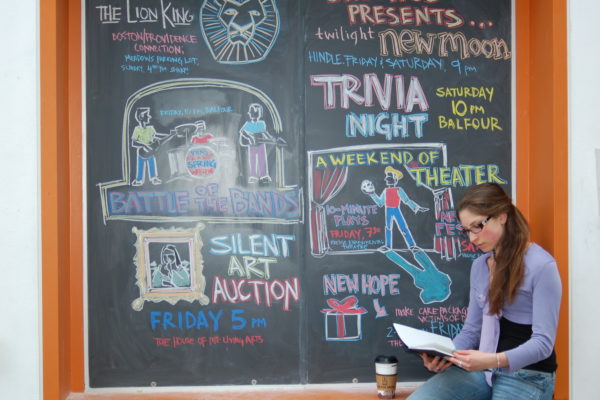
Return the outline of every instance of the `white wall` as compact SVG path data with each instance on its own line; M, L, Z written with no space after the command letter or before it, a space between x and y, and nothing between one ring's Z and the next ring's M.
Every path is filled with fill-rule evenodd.
M40 293L40 266L39 171L38 48L38 2L34 0L0 0L1 10L0 36L5 44L0 61L0 207L2 214L0 221L0 309L0 398L15 400L33 400L41 398Z
M598 314L600 286L600 202L598 187L600 178L596 169L595 149L600 150L600 78L598 66L600 65L600 44L598 40L598 15L600 15L600 2L596 0L570 0L569 5L569 87L570 161L569 184L570 219L569 234L571 287L570 288L571 344L571 400L583 400L597 398L599 389L598 366L600 351Z

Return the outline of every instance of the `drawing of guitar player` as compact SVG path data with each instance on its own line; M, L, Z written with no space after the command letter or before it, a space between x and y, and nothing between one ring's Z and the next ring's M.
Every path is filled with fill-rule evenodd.
M248 183L253 183L259 181L263 183L271 182L271 178L269 174L266 144L281 146L286 145L285 141L281 138L276 139L268 132L266 122L262 119L263 113L263 106L257 103L253 103L249 105L248 114L249 120L244 123L240 130L239 141L240 145L247 148L248 168Z
M162 183L158 176L155 154L162 140L169 135L156 132L154 126L150 125L151 116L149 107L140 107L136 109L134 116L138 124L134 129L132 136L132 147L136 148L137 153L136 162L136 177L132 184L134 186L141 186L145 180L145 172L147 167L150 181L154 186Z
M385 245L378 249L389 259L410 274L416 287L421 289L420 298L425 304L444 301L449 297L451 280L449 276L439 271L425 251L416 244L400 208L402 203L406 205L415 213L428 211L428 208L422 207L408 197L405 191L398 184L404 173L388 165L384 171L386 187L380 195L376 195L374 185L370 180L364 180L361 184L361 191L370 196L379 207L385 207ZM401 255L393 249L393 240L394 224L398 227L407 246L420 268L412 264Z

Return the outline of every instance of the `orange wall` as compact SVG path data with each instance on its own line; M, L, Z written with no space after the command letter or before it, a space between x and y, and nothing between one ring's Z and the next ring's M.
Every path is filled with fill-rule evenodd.
M557 261L563 284L563 297L556 346L559 367L555 395L556 400L569 399L569 354L568 275L568 183L567 57L566 49L567 35L566 0L530 0L529 2L517 1L516 19L517 39L517 202L529 220L532 230L532 238L552 253Z
M41 115L41 136L40 140L42 152L41 166L42 250L42 309L43 349L43 391L45 399L56 399L63 398L71 388L71 380L68 374L68 364L63 361L68 355L71 349L69 322L69 266L81 265L70 258L68 253L69 247L69 216L68 209L62 206L69 201L68 163L68 145L69 134L67 100L65 93L68 87L66 68L68 63L66 47L61 42L67 33L65 26L66 2L44 1L40 3L40 55Z
M69 393L81 393L84 389L82 192L81 105L81 0L40 0L41 142L42 150L42 265L43 359L44 400L65 399ZM517 202L531 223L533 238L556 256L563 282L563 300L557 344L559 368L557 376L556 400L568 400L569 388L568 303L567 190L567 149L566 0L530 0L516 2L517 49L515 53L517 70ZM333 398L331 394L313 394L309 398Z

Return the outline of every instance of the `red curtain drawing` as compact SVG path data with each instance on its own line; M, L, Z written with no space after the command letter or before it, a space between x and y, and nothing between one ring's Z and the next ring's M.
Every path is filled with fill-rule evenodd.
M456 218L452 196L450 192L450 188L433 189L436 222L449 223L454 223ZM434 235L434 248L436 252L440 253L441 258L447 260L456 259L461 252L460 243L460 239L458 235L451 236L445 232L439 235ZM452 216L448 217L451 212Z
M312 197L310 206L311 238L311 251L314 256L320 257L324 256L329 247L327 232L327 228L325 208L326 203L336 196L346 183L348 172L348 167L333 167L335 168L313 169L312 174Z

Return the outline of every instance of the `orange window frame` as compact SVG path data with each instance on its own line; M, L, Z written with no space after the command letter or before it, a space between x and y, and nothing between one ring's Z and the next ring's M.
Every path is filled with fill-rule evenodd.
M70 393L81 393L85 391L83 270L82 105L82 28L81 0L40 0L40 116L41 132L42 284L43 392L45 399L66 399ZM568 184L567 23L567 0L516 0L516 127L516 184L518 205L530 221L533 239L549 250L557 259L563 283L563 303L556 346L559 366L555 397L559 400L568 399L569 391L568 234ZM330 393L320 398L332 398Z

